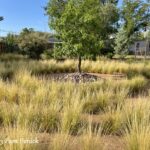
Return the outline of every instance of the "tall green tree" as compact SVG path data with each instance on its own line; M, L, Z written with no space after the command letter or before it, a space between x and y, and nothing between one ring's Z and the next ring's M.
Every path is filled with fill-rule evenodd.
M123 57L127 54L128 50L128 43L127 45L128 41L129 43L126 31L122 28L121 27L116 35L115 42L116 44L115 49L115 53L121 55L121 57Z
M96 55L103 47L104 45L104 41L109 38L109 35L113 33L115 30L115 24L118 20L118 11L116 7L113 3L107 3L103 4L100 0L67 0L69 1L61 0L53 0L48 3L47 10L47 14L49 15L50 19L50 27L54 29L62 41L59 51L62 51L65 55L78 57L78 71L81 72L81 63L82 57L86 55L87 54L92 54Z
M119 32L116 36L115 45L116 43L115 49L116 53L124 54L126 53L128 48L130 44L130 43L134 42L136 35L143 30L144 31L147 27L149 23L150 18L150 14L149 9L150 4L142 0L123 0L123 4L121 10L121 24L122 22L121 29L117 31Z
M139 31L146 28L144 27L147 27L150 19L149 4L146 2L142 0L124 0L123 3L122 9L122 13L123 27L124 29L127 33L128 38L130 38L134 33Z

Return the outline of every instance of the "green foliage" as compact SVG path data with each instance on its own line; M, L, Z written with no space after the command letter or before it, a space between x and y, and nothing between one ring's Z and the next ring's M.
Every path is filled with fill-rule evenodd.
M108 3L110 3L117 4L119 0L100 0L103 4Z
M42 55L41 53L41 57L44 61L45 60L53 58L53 51L49 49L47 51L46 49L43 53Z
M101 49L100 54L101 55L106 56L108 58L112 58L113 57L115 53L114 46L115 42L114 44L114 38L110 39L109 39L104 42L104 45L105 47Z
M115 53L118 54L120 54L123 58L128 52L128 47L129 39L127 38L127 34L125 30L122 28L121 28L116 35L115 44L116 44L115 49Z
M150 31L147 31L146 35L146 39L150 40Z
M45 49L47 49L48 44L49 34L40 32L36 32L33 30L24 29L21 33L19 37L18 38L18 43L19 47L23 54L27 55L28 56L30 57L28 58L39 59L41 54L42 54Z
M124 22L124 26L123 26L125 30L127 33L127 37L129 38L136 32L140 31L142 29L146 29L144 28L148 25L150 17L149 8L149 4L145 2L142 0L137 1L131 0L125 0L123 1L122 12L122 18Z
M26 28L23 28L21 33L19 34L23 36L24 35L26 35L30 33L35 32L33 28L28 28L30 29Z
M137 1L131 0L124 0L123 3L121 10L121 15L122 23L121 27L116 36L115 42L116 46L115 45L115 50L117 54L122 54L120 55L124 56L127 54L129 45L135 40L141 39L139 31L140 33L140 31L145 29L148 25L150 17L150 15L148 11L149 6L148 3L147 3L142 0Z
M109 38L109 35L115 31L115 27L113 26L118 20L118 13L117 9L115 5L111 3L102 4L99 0L82 0L84 1L77 0L61 1L55 0L51 0L53 1L50 1L47 7L47 13L50 17L50 27L54 29L58 35L59 37L63 42L61 46L59 46L59 51L62 51L63 54L67 56L84 56L88 54L98 54L100 50L104 47L104 41Z
M3 40L5 44L5 50L6 48L5 52L10 53L11 53L15 52L19 50L17 42L17 36L13 34L11 34L9 33Z

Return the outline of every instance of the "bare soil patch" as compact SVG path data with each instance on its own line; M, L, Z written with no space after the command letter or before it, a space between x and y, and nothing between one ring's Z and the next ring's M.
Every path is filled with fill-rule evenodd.
M101 148L101 145L103 145L103 149L106 150L124 150L125 148L125 143L123 139L123 137L108 135L104 136L100 137L102 138L96 139L95 138L95 142L96 142L98 147ZM45 147L45 150L48 148L51 148L52 140L58 136L59 137L60 137L58 133L58 135L56 134L50 134L42 133L44 134L39 134L38 137L39 143L41 147ZM69 136L69 141L68 141L69 143L67 147L70 150L83 150L83 144L80 136ZM66 136L61 135L60 141L62 142L63 140L62 138Z

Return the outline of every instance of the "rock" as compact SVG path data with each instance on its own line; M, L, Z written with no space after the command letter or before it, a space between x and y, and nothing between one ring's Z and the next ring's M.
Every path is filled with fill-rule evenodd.
M97 77L94 75L92 75L84 73L74 73L72 74L68 74L64 77L64 81L71 81L76 83L85 82L92 82L97 81Z

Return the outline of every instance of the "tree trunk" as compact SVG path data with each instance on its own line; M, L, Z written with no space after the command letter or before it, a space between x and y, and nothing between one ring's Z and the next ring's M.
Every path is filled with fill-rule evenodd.
M79 55L78 60L78 72L81 73L81 55Z
M135 48L134 50L135 60L136 58L136 42L134 48Z

